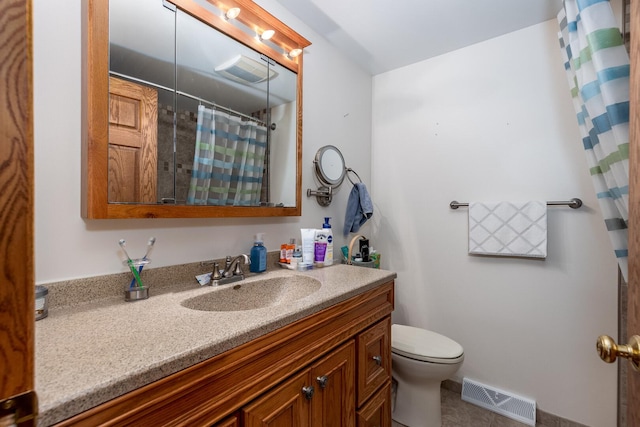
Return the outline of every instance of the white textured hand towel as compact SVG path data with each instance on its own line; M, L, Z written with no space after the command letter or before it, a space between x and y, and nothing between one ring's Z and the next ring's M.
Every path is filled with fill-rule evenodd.
M469 202L469 254L492 255L523 257L546 258L547 252L547 207L545 201L529 201L525 202Z

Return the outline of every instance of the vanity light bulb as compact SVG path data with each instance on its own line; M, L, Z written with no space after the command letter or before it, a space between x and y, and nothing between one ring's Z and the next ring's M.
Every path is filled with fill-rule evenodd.
M241 9L237 7L233 7L235 8L230 8L225 14L225 19L227 19L228 20L237 18L241 11Z
M275 32L274 30L265 30L260 37L261 40L268 40L272 38L274 36Z
M303 52L302 49L296 48L297 49L293 49L289 52L288 56L293 59L294 58L298 56Z

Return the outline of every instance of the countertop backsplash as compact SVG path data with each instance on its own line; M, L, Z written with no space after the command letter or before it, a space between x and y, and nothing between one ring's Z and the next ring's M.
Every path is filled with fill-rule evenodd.
M52 309L83 304L102 299L123 296L125 287L131 280L133 275L128 271L119 273L75 279L43 284L48 290L48 308ZM140 275L144 284L149 287L150 298L178 284L191 285L195 288L200 287L195 276L212 271L213 262L218 262L221 268L225 265L225 258L215 260L154 268L150 266L143 269ZM279 251L273 251L267 253L267 271L282 268L278 265L279 257ZM257 273L249 273L249 266L241 266L246 277L251 277Z

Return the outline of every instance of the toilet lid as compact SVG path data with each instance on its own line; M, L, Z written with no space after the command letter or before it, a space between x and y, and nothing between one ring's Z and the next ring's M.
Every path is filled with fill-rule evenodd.
M447 337L434 332L419 328L403 325L392 324L392 352L409 358L436 363L455 363L463 356L463 350L462 346L453 340Z

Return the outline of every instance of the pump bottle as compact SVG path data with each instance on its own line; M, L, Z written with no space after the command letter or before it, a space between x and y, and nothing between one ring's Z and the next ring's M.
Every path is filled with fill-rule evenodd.
M250 266L250 272L259 273L266 271L267 257L267 249L263 246L264 238L264 233L257 233L255 236L254 246L252 248L250 254L251 261Z
M325 221L322 227L322 229L326 237L326 246L324 262L324 266L332 265L333 261L333 237L332 228L329 222L331 218L329 217L324 217Z

